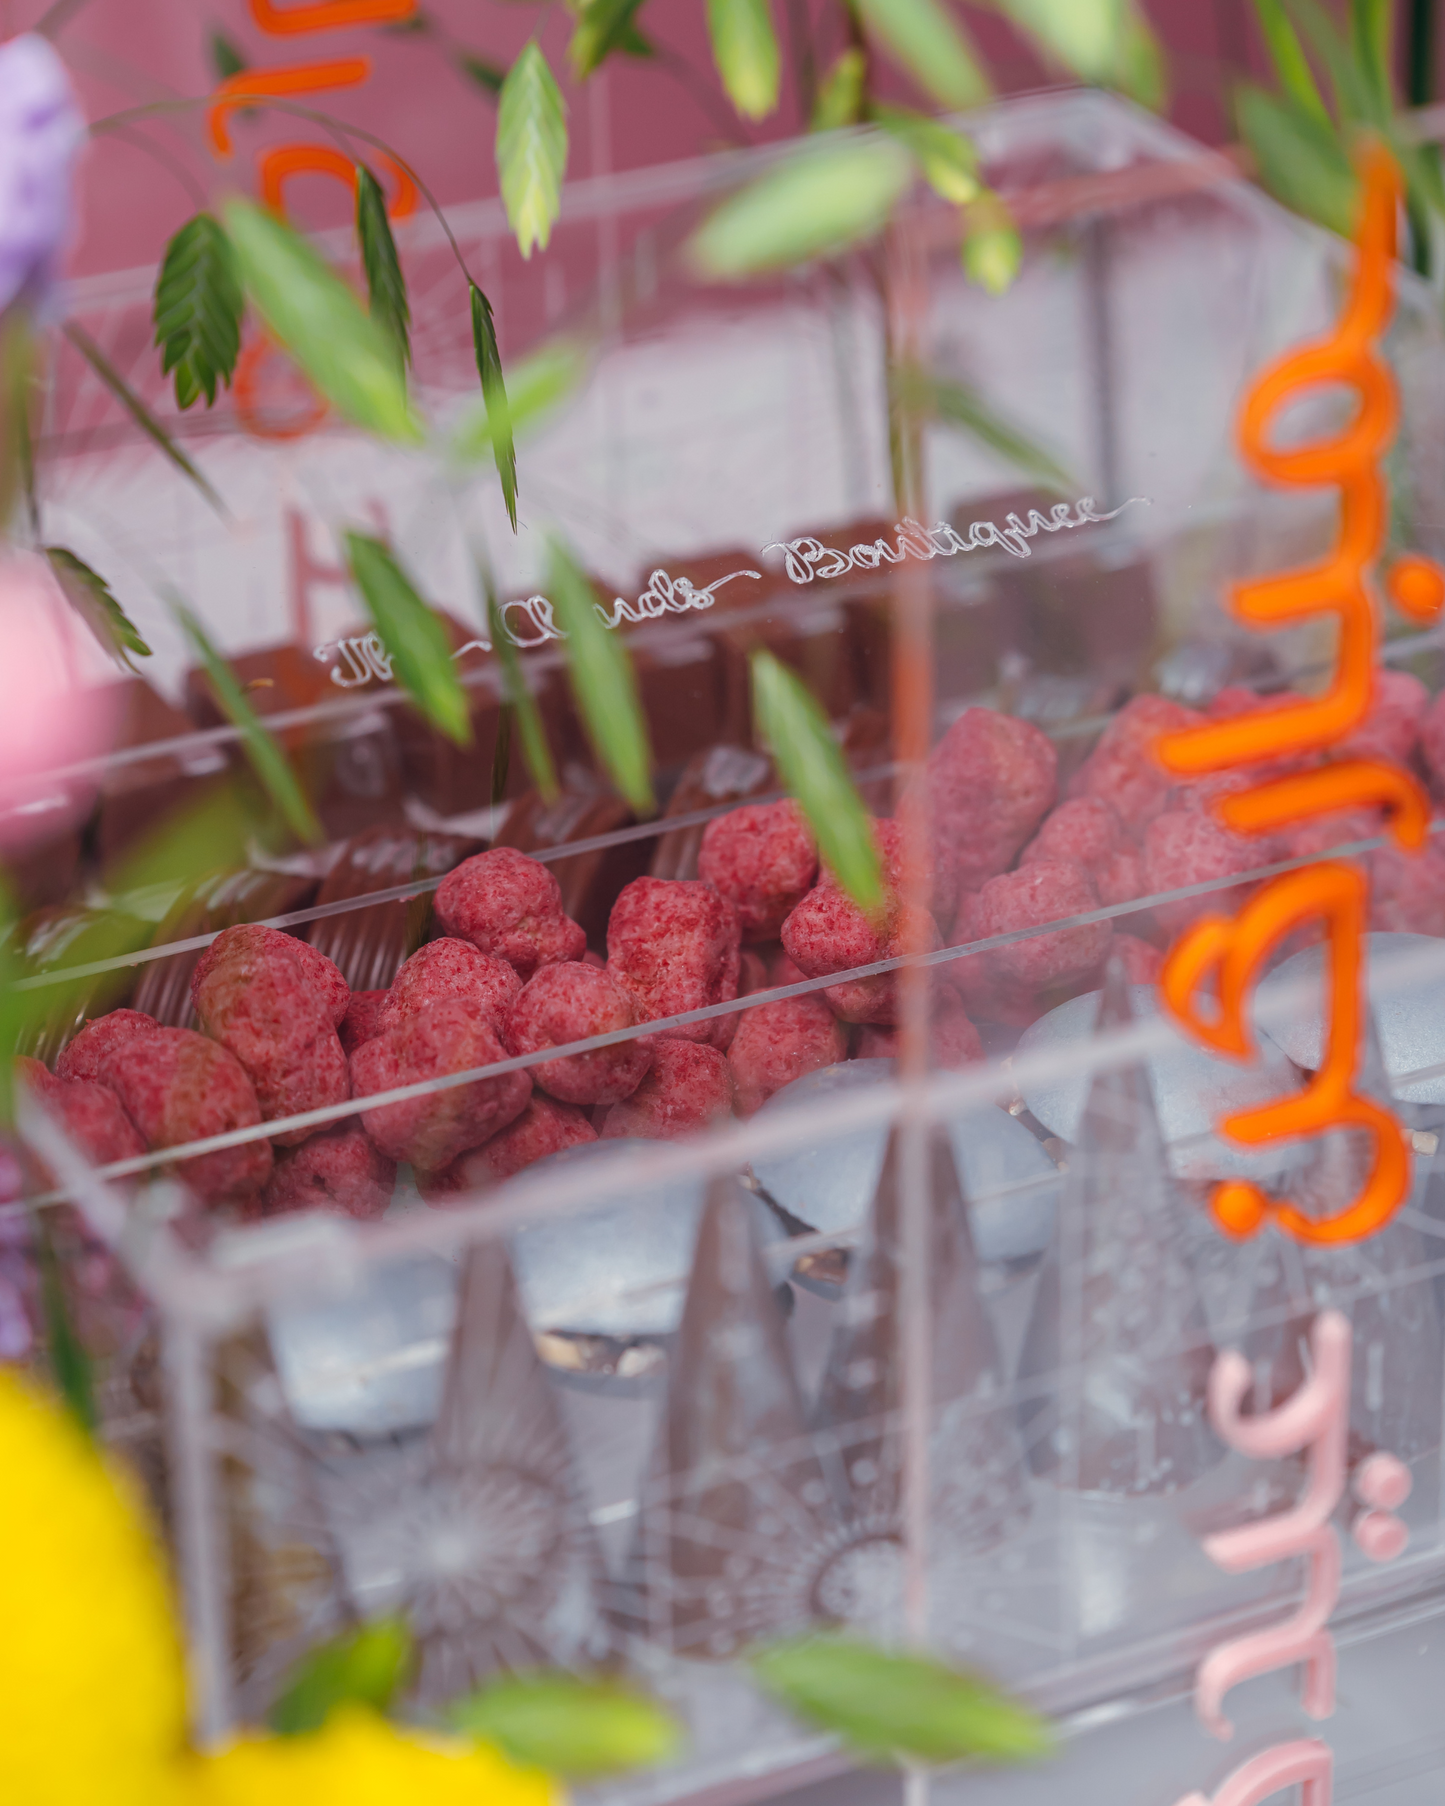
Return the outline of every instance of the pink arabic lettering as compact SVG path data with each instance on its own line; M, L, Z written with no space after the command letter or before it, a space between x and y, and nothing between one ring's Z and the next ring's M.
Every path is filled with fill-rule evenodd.
M1331 1806L1333 1754L1329 1746L1317 1739L1296 1740L1271 1747L1237 1767L1212 1797L1196 1792L1181 1799L1177 1806L1256 1806L1283 1789L1297 1785L1301 1786L1301 1806Z

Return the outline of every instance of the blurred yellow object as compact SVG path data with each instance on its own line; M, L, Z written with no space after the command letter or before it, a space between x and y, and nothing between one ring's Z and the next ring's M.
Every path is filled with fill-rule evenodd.
M183 1656L170 1589L139 1500L125 1472L110 1466L62 1409L14 1375L0 1370L0 1800L7 1806L390 1806L420 1799L438 1806L561 1806L562 1791L548 1775L512 1765L494 1747L407 1734L363 1708L341 1707L319 1731L295 1738L247 1736L215 1755L197 1756L187 1745Z

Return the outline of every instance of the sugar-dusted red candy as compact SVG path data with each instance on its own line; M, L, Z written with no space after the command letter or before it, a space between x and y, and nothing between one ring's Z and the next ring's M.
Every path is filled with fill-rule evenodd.
M1374 671L1374 694L1366 718L1339 749L1341 756L1374 759L1410 768L1431 706L1430 694L1421 679L1408 672L1379 668Z
M1135 900L1145 894L1145 878L1142 854L1134 847L1123 847L1090 871L1101 905L1110 906Z
M750 1117L776 1090L809 1072L838 1063L847 1057L847 1033L819 994L807 994L755 1007L744 1014L727 1057L735 1085L738 1114Z
M1421 719L1419 730L1419 750L1436 795L1445 795L1445 691L1441 691L1429 705Z
M236 1057L250 1078L265 1121L271 1121L344 1102L350 1095L349 1067L332 1019L330 997L314 984L314 969L292 952L303 944L279 933L262 937L232 928L218 937L192 982L192 1000L203 1029ZM281 1146L300 1142L314 1131L302 1128L287 1131L276 1138Z
M435 915L448 935L469 941L482 952L505 959L525 982L541 967L580 959L586 947L585 931L564 913L559 882L547 866L510 847L496 847L461 862L442 882L435 896Z
M1177 778L1159 764L1152 749L1159 736L1200 722L1197 711L1158 695L1146 694L1133 697L1115 716L1069 784L1069 797L1096 796L1109 803L1134 834L1139 834L1154 817L1162 812Z
M1033 724L980 707L970 707L949 727L932 754L926 767L931 829L941 869L949 873L952 895L979 887L986 879L1007 870L1056 799L1057 757L1053 743Z
M1145 885L1150 894L1211 880L1230 880L1266 862L1271 853L1251 839L1231 833L1208 815L1196 811L1175 809L1158 815L1147 827L1142 846ZM1170 939L1203 914L1233 911L1242 899L1242 888L1221 883L1219 888L1193 897L1153 905L1153 915L1161 931Z
M191 977L191 992L193 1003L200 987L217 964L241 955L265 955L294 962L310 992L317 998L333 1029L345 1018L351 992L339 968L328 957L295 936L258 924L240 924L224 930L202 955Z
M940 986L931 1001L929 1033L929 1059L933 1068L955 1070L982 1059L985 1055L982 1039L962 1004L951 990ZM861 1031L855 1052L857 1058L899 1058L902 1030L868 1025Z
M342 1046L348 1057L361 1045L379 1032L381 1013L390 995L386 988L352 992L346 1014L337 1031Z
M1066 800L1055 807L1046 818L1038 832L1020 856L1020 866L1042 861L1073 860L1095 873L1132 844L1113 806L1099 797L1086 796Z
M1383 829L1383 812L1375 809L1356 809L1311 816L1292 824L1273 838L1274 857L1319 858L1331 856L1337 848L1355 841L1368 840L1380 835Z
M597 1132L583 1110L535 1090L525 1110L484 1144L465 1153L438 1172L417 1174L418 1191L428 1204L440 1204L503 1181L550 1154L597 1140Z
M1121 960L1125 979L1132 984L1156 983L1163 964L1163 956L1157 948L1136 935L1116 930L1111 946L1111 957Z
M770 988L767 965L761 953L750 948L744 948L741 957L737 996L742 998ZM712 1043L725 1054L732 1045L742 1013L738 1011L719 1018L720 1031Z
M786 986L804 981L808 976L781 946L769 962L768 975L768 987L773 988Z
M633 1094L608 1109L600 1130L601 1139L636 1138L668 1140L688 1135L731 1116L734 1098L733 1078L727 1058L713 1046L663 1037L655 1040L653 1065Z
M783 921L812 885L819 866L816 845L800 809L790 798L773 803L741 806L706 824L697 861L698 877L735 905L744 941L775 939Z
M508 1014L503 1032L513 1054L527 1054L632 1027L642 1019L634 995L608 970L578 962L542 967L523 988ZM563 1102L582 1105L613 1104L632 1094L652 1064L652 1041L636 1037L607 1047L543 1062L529 1069L535 1084Z
M379 1150L356 1120L347 1120L309 1138L305 1143L279 1157L260 1201L259 1215L268 1216L307 1210L327 1211L360 1220L374 1220L384 1214L394 1193L397 1163Z
M101 1063L100 1080L114 1092L150 1150L166 1148L261 1124L262 1116L253 1086L240 1062L221 1044L193 1030L160 1027L113 1044ZM260 1140L209 1153L180 1163L175 1172L202 1204L247 1204L259 1194L273 1170L270 1141Z
M607 929L608 970L633 995L641 1020L658 1020L732 1000L737 994L740 969L740 929L736 908L708 884L690 880L671 880L642 876L624 887L612 908ZM725 1020L713 1019L668 1029L674 1038L717 1045L728 1033Z
M1432 839L1419 854L1402 853L1393 847L1382 849L1369 856L1370 886L1370 927L1376 931L1391 931L1445 937L1445 852Z
M42 1106L54 1117L91 1164L97 1167L145 1153L145 1144L114 1091L99 1082L62 1078L51 1074L40 1061L23 1056L15 1061L16 1075L24 1080Z
M522 1113L531 1094L531 1080L526 1072L511 1071L365 1111L361 1119L367 1134L384 1154L422 1170L438 1170L469 1148L479 1145ZM392 1026L357 1049L351 1060L353 1090L358 1099L503 1062L508 1054L491 1024L455 997L398 1018Z
M1097 892L1086 870L1075 862L1041 861L989 880L972 901L967 920L955 934L955 941L984 939L1025 928L1033 928L1098 909ZM1109 921L1048 930L991 950L985 956L996 974L1007 981L1035 990L1079 980L1095 969L1107 955L1113 932Z
M828 881L817 885L785 922L781 936L787 955L807 978L821 977L911 953L934 952L941 944L936 924L929 912L909 909L891 900L880 919L870 919L840 888ZM896 1020L897 1000L896 971L842 981L822 991L829 1007L846 1021L888 1024Z
M64 1079L98 1081L103 1064L115 1048L136 1036L153 1034L159 1026L149 1014L129 1009L119 1009L87 1022L76 1037L62 1050L56 1062L55 1076Z
M479 951L471 942L450 936L423 945L401 966L379 1015L379 1029L386 1028L399 1017L453 997L462 998L499 1028L523 986L515 969L505 960Z

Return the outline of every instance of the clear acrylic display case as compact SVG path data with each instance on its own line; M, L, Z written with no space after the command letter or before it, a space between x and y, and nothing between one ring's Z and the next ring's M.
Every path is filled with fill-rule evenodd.
M888 1641L917 1628L948 1659L979 1666L1062 1720L1073 1736L1052 1765L972 1778L971 1798L1116 1798L1205 1790L1299 1709L1261 1686L1234 1701L1244 1733L1226 1752L1180 1706L1202 1654L1225 1637L1277 1623L1299 1597L1290 1563L1231 1576L1201 1539L1279 1509L1300 1490L1299 1460L1247 1461L1214 1435L1204 1405L1216 1351L1241 1347L1252 1364L1256 1404L1284 1398L1308 1371L1312 1314L1331 1304L1355 1338L1350 1460L1388 1451L1410 1469L1406 1554L1386 1566L1350 1546L1334 1625L1343 1650L1340 1737L1362 1750L1347 1797L1402 1803L1445 1771L1445 1747L1396 1735L1394 1767L1372 1762L1367 1704L1399 1666L1401 1695L1439 1672L1444 1577L1439 1141L1445 1109L1445 890L1429 868L1407 898L1370 842L1348 839L1341 856L1374 863L1371 1082L1406 1114L1416 1150L1410 1206L1370 1243L1336 1252L1225 1239L1202 1209L1214 1179L1249 1170L1329 1199L1351 1182L1353 1151L1335 1136L1243 1170L1239 1151L1210 1132L1227 1105L1268 1096L1308 1069L1317 984L1293 974L1261 997L1267 1059L1252 1068L1193 1053L1129 980L1189 916L1217 905L1292 857L1150 890L1146 870L1124 898L983 935L942 914L934 1002L960 983L983 1054L902 1084L889 1041L848 1030L852 1056L754 1113L674 1142L600 1141L430 1207L404 1165L379 1220L197 1211L185 1193L182 1155L219 1157L276 1125L90 1171L44 1118L26 1119L100 1360L107 1436L140 1466L164 1515L187 1605L202 1731L262 1715L290 1663L357 1616L406 1612L421 1648L411 1707L422 1717L497 1666L618 1665L680 1711L690 1748L676 1764L599 1791L621 1802L752 1799L842 1773L844 1758L773 1705L735 1659L755 1643L815 1625L851 1626ZM822 703L877 814L896 798L893 625L900 583L927 588L936 739L972 706L1033 723L1056 749L1059 792L1130 697L1155 692L1201 707L1227 685L1264 693L1319 682L1333 646L1314 628L1246 635L1229 619L1229 583L1317 553L1332 532L1332 503L1258 485L1233 437L1245 383L1334 316L1346 249L1261 196L1224 161L1114 100L1084 93L1000 105L969 124L1025 235L1023 268L1000 299L965 284L955 212L919 194L869 251L740 288L708 287L688 275L681 247L705 205L769 160L763 153L579 185L568 194L552 251L525 265L495 203L456 210L452 226L496 309L508 367L566 334L583 374L519 447L522 529L514 538L491 476L307 420L308 401L262 351L241 396L202 420L174 420L156 375L146 322L149 275L91 284L82 319L188 447L230 511L210 509L63 351L47 428L46 533L101 568L155 650L145 681L123 685L128 740L118 756L54 776L57 821L71 792L95 790L86 833L59 832L25 878L35 907L24 948L42 991L66 971L73 906L52 906L88 876L88 905L109 901L156 925L144 953L96 972L94 994L48 1023L34 1051L52 1061L82 1016L123 1002L184 1027L189 971L210 937L233 921L265 920L311 940L366 990L434 930L429 900L445 872L487 842L514 845L549 863L598 955L608 911L633 877L694 877L702 825L744 801L778 793L749 721L747 656L756 645L792 664ZM246 872L182 894L95 895L96 874L142 825L239 763L161 599L179 590L251 688L305 775L331 842L323 853L259 851ZM369 663L359 609L339 572L340 529L370 524L390 537L463 648L484 637L474 559L480 547L522 644L524 666L565 771L563 801L539 803L515 754L503 804L492 803L499 686L485 648L461 650L475 750L460 754L426 726ZM565 536L622 612L649 718L663 813L639 822L596 773L541 608L546 530ZM1445 337L1424 287L1405 274L1388 344L1404 410L1392 466L1392 545L1442 550L1435 498L1445 491ZM418 392L433 419L452 420L475 388L461 278L429 221L400 233L416 312ZM923 526L901 529L893 499L888 362L927 368L938 400L921 432ZM718 1020L828 986L884 982L902 962L822 978L756 973L753 992L671 1026L712 1033ZM1093 951L1000 1004L998 953L1091 932ZM1391 627L1386 662L1440 688L1438 635ZM7 1206L13 1289L30 1284L24 1209ZM1071 479L1062 501L1035 473L1044 457ZM1035 475L999 449L1009 433L1032 449Z

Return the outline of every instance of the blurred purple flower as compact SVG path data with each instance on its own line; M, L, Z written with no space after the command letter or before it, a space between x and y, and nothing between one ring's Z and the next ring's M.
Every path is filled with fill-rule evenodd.
M45 39L29 33L0 46L0 310L20 299L41 313L52 300L73 225L72 170L87 129L62 62Z

